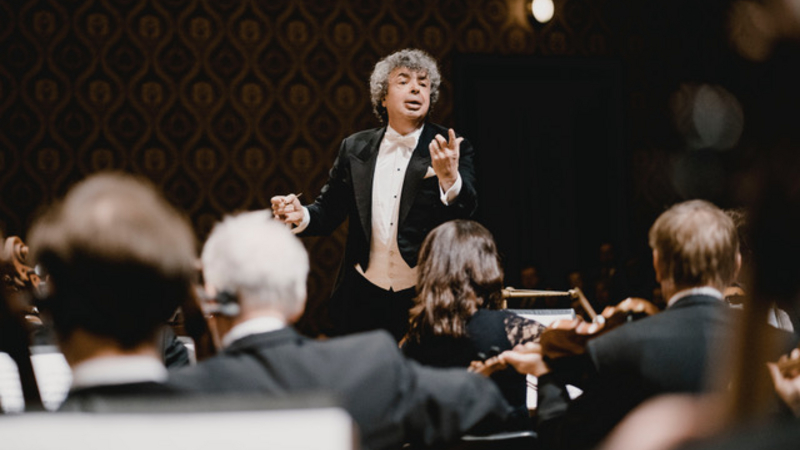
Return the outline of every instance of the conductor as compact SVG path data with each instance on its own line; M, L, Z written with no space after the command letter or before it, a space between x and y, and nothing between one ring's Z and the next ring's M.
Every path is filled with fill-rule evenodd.
M312 205L302 206L296 195L276 196L271 199L274 216L293 227L293 231L301 236L329 235L347 218L349 225L343 261L328 308L334 335L385 328L399 341L408 329L408 310L412 306L419 248L429 231L447 220L471 218L476 213L477 203L472 145L454 131L428 121L430 110L438 99L441 77L435 60L422 50L405 49L383 58L375 66L370 78L370 90L373 110L386 126L358 132L344 139L325 185Z

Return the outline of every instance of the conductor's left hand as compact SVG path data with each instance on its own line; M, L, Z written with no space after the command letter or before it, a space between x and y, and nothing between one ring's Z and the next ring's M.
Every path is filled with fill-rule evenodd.
M460 152L460 143L465 139L462 137L456 137L455 132L452 128L448 131L449 137L449 141L439 134L434 137L429 146L431 158L431 165L439 180L440 185L443 191L449 190L455 183L458 177L458 172Z

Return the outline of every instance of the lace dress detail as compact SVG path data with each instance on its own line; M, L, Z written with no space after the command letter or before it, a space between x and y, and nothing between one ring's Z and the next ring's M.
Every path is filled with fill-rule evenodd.
M512 346L538 341L541 334L545 327L544 325L536 321L524 318L515 314L510 314L503 320L508 339Z

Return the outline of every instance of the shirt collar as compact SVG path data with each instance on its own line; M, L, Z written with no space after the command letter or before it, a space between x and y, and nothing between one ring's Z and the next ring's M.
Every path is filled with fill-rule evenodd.
M255 334L265 333L278 330L284 328L286 325L285 321L275 317L257 317L241 323L231 328L222 340L223 347L228 347L234 342L247 336Z
M128 384L143 382L167 382L168 372L161 361L151 356L137 355L124 355L93 358L83 362L72 368L72 389L104 385Z
M411 150L415 149L419 141L420 136L425 124L411 132L405 135L402 135L391 127L390 125L387 125L387 129L384 138L385 139L387 138L396 142L402 140L407 140L408 143L404 142L404 147Z
M674 294L669 300L667 304L668 308L681 299L690 296L699 295L703 295L713 297L721 301L724 300L724 296L720 291L715 288L708 286L704 286L702 287L698 287L682 290Z

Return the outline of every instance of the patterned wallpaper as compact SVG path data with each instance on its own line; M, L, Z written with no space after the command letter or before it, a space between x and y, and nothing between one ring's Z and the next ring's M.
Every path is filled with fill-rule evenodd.
M154 181L173 203L190 215L200 240L224 213L268 207L271 195L302 191L307 202L317 194L325 180L340 140L354 131L377 125L368 97L367 78L378 58L402 47L422 47L440 60L445 81L433 117L439 123L452 124L453 109L451 64L459 54L493 54L621 58L626 61L632 163L636 168L634 201L660 206L674 195L659 170L662 160L646 157L637 149L647 149L660 139L664 125L658 108L650 108L670 83L664 80L665 65L686 43L679 34L671 44L650 23L672 10L643 6L637 1L589 0L556 0L556 19L545 25L533 24L526 14L524 0L303 0L0 0L0 231L23 236L37 209L64 194L71 184L94 172L112 168L143 175ZM333 238L306 239L313 263L309 284L311 317L329 293L343 247L344 234L341 229ZM305 327L314 330L314 320L306 318Z

